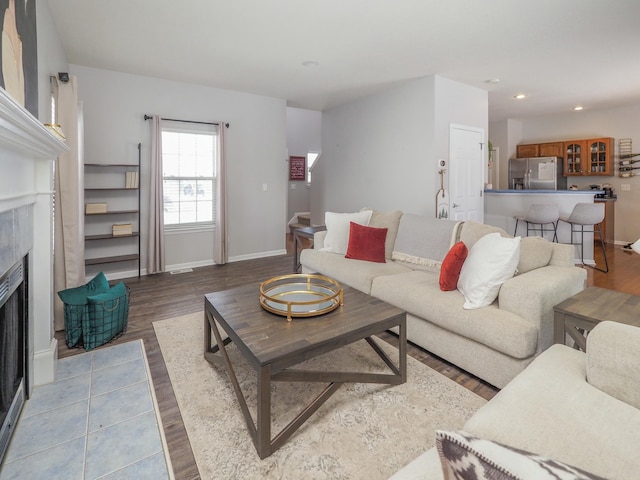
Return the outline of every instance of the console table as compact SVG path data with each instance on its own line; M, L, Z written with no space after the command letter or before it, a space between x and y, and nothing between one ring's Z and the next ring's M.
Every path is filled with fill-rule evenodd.
M554 307L554 343L564 344L567 334L581 350L586 351L586 336L599 322L607 320L640 327L640 297L612 290L595 287L590 287L566 300Z
M293 271L296 272L300 269L301 265L299 261L299 245L298 247L299 238L305 238L313 240L315 232L326 231L326 226L323 225L319 226L313 226L299 227L292 229L293 239Z

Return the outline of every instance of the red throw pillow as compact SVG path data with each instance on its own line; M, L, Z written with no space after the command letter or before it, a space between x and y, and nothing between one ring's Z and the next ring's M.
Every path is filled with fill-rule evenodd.
M441 267L439 281L441 291L449 291L456 290L458 281L463 264L468 254L468 250L465 244L461 241L459 241L450 249L442 263Z
M357 259L362 260L381 263L385 263L385 243L388 228L379 228L364 226L350 221L350 229L348 246L345 258Z

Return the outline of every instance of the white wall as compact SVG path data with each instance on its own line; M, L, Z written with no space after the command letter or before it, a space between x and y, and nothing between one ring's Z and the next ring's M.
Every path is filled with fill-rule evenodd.
M52 75L57 76L58 72L67 72L69 68L67 58L57 33L47 1L38 1L36 11L37 33L38 65L38 113L39 120L43 123L51 123L50 112L50 82L49 77Z
M311 110L289 107L287 111L287 147L289 156L306 156L308 151L321 151L321 134L322 112ZM297 212L306 212L310 211L310 187L306 185L306 181L289 181L288 170L286 174L286 179L288 183L288 205L286 222Z
M313 223L323 223L324 211L354 211L366 206L384 211L399 209L406 212L431 215L435 209L435 195L439 188L438 159L449 159L449 126L453 123L487 129L487 92L436 76L431 76L407 82L380 93L325 111L322 120L322 159L314 175L311 203Z
M449 136L451 124L455 124L482 129L484 133L483 159L484 163L482 170L485 178L481 184L485 183L487 179L488 145L487 137L488 125L488 95L486 91L457 82L436 76L434 93L435 99L435 132L434 141L436 148L435 153L437 159L445 159L448 163L450 148ZM440 167L436 164L431 175L434 191L432 196L435 204L435 195L440 187L438 171ZM449 183L449 168L445 176L445 186ZM436 211L434 206L430 211Z
M511 121L506 129L510 156L503 156L504 160L515 157L515 145L520 144L604 137L615 137L615 165L619 161L618 152L618 143L620 138L632 138L634 152L640 152L640 133L638 121L640 117L640 105L632 105L613 109L599 110L586 110L558 115L552 115ZM588 176L580 177L569 177L568 183L577 185L581 188L587 188L591 184L610 183L618 197L615 206L615 242L621 244L632 242L640 237L640 177L618 178L616 169L616 175L611 177ZM492 123L490 137L494 143L493 130L501 127ZM622 184L628 185L631 191L622 191Z
M286 103L280 99L97 69L71 64L71 73L78 78L79 99L84 103L85 143L85 163L135 163L137 159L137 143L142 142L142 222L143 268L147 262L144 247L147 237L145 216L148 211L148 190L150 123L143 118L145 114L156 114L168 118L202 121L221 121L230 123L230 128L225 130L228 180L228 225L229 255L230 261L285 253L286 171ZM203 264L211 261L212 249L211 240L200 235L174 235L168 240L167 265Z

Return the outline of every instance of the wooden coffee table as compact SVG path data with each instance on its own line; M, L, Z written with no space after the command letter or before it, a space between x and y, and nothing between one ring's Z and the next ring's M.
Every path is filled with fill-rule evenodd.
M344 289L344 305L329 313L320 316L297 319L287 323L286 318L266 311L259 305L259 285L254 284L205 295L204 334L204 356L213 365L225 365L256 449L261 459L267 457L284 444L289 437L328 399L345 383L375 383L397 385L406 382L406 316L405 312L373 297L348 287ZM308 371L290 368L304 361L353 343L365 339L389 369L390 373L367 373L332 371ZM328 383L325 389L272 439L271 433L271 381ZM257 418L254 422L225 347L232 341L257 374ZM392 360L371 336L399 326L399 347L397 360ZM218 325L229 337L224 340Z
M586 351L586 336L599 322L607 320L640 327L640 296L637 296L598 287L589 287L554 307L554 343L564 344L567 334L582 351Z

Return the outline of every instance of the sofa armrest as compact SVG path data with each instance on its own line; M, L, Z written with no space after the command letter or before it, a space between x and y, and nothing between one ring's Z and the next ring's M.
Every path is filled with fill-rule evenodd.
M538 329L538 343L536 351L541 353L553 344L553 330L554 306L585 289L586 273L584 269L572 266L566 267L549 265L515 276L504 283L500 289L498 299L499 308L516 314L535 325Z
M569 244L551 243L553 247L552 254L549 265L561 266L565 266L569 267L575 265L575 247Z
M315 232L314 235L314 241L313 248L317 250L318 250L324 247L324 241L328 232L325 230L323 231Z
M606 321L598 324L587 336L586 363L587 381L593 386L619 400L640 409L640 346L640 328L610 321Z

